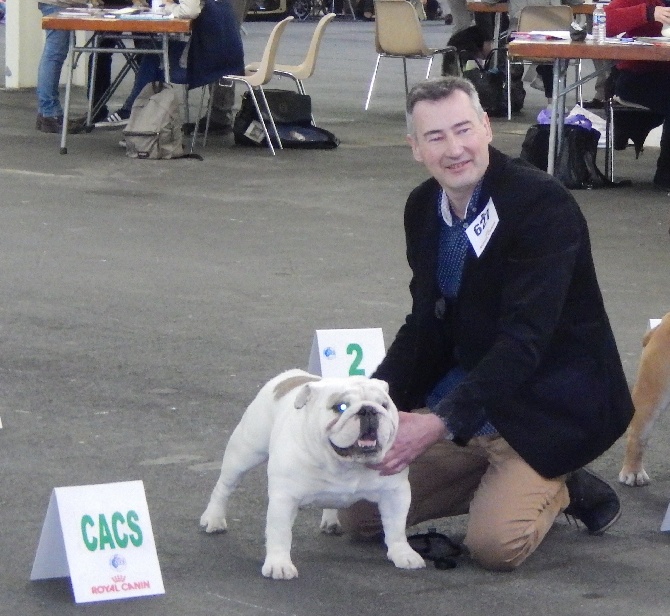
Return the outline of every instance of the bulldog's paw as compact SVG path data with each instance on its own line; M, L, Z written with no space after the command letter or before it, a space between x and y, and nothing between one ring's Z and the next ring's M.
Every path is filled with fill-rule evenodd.
M424 568L426 565L423 558L407 544L397 544L389 547L387 554L388 558L393 562L396 567L406 569L415 569Z
M262 574L266 577L278 580L282 579L285 580L293 579L298 577L298 571L291 561L290 557L285 557L275 556L273 557L267 556L262 568Z
M619 474L619 480L622 484L633 487L638 487L647 485L650 483L650 479L644 468L640 467L638 471L625 465L624 466Z
M321 531L325 534L334 535L342 535L344 531L343 530L338 518L337 509L324 509L323 512L320 527Z
M227 524L225 514L217 508L208 507L202 515L200 519L200 526L208 533L215 533L227 531Z

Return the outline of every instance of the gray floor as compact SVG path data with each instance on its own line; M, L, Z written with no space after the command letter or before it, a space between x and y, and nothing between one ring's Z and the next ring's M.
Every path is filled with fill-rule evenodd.
M306 365L315 328L382 327L388 343L409 308L401 217L406 194L426 175L405 146L400 61L384 61L370 112L361 109L374 61L372 24L337 21L328 29L316 75L307 83L318 124L333 131L343 142L335 151L285 151L273 158L264 150L242 149L215 137L203 151L204 161L131 161L118 146L119 133L99 131L70 137L68 155L59 155L58 136L35 132L34 91L0 91L0 181L2 186L0 238L1 441L0 615L33 616L44 614L277 615L377 614L456 615L667 615L670 604L668 538L658 530L670 498L669 421L660 422L646 464L654 482L641 490L618 487L625 511L620 523L603 537L593 538L560 520L536 554L515 574L488 573L463 560L456 570L400 571L387 562L381 549L318 534L318 511L302 511L294 532L294 557L302 575L295 582L270 582L261 577L265 499L263 468L248 476L232 502L230 533L215 538L198 532L198 520L213 485L226 438L261 383L285 368ZM165 596L75 607L68 581L29 582L29 574L52 488L133 479L144 480L166 588ZM650 148L636 161L631 150L616 154L619 174L634 180L633 188L576 192L590 226L599 276L629 381L633 381L647 319L667 312L669 198L650 186L657 152ZM525 110L512 121L494 120L495 145L509 154L518 154L523 136L543 103L540 93L530 90ZM282 61L297 59L305 49L314 24L294 23L282 48ZM257 57L272 24L250 23L244 40L249 60ZM614 481L620 466L622 442L592 465ZM438 520L435 526L455 537L462 535L464 519ZM438 44L446 38L443 24L426 24L427 37ZM76 91L75 111L84 110L83 92ZM422 68L413 64L412 80L420 78Z

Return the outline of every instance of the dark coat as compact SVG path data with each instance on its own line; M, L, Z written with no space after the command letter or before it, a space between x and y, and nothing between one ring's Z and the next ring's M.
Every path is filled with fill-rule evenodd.
M410 286L413 308L374 376L389 381L392 397L400 409L408 410L425 406L425 398L442 376L458 363L469 375L436 406L437 414L448 419L457 443L465 444L487 419L530 466L545 477L555 477L584 466L608 449L624 432L634 412L629 391L596 277L586 222L573 196L552 177L490 147L490 163L482 183L481 204L492 199L499 217L498 225L479 259L469 246L458 296L453 302L442 298L436 280L439 229L437 207L441 186L432 178L411 192L405 210L407 257L413 274Z

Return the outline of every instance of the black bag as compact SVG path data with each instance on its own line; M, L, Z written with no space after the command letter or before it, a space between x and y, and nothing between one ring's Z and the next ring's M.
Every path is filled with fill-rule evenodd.
M265 94L284 148L309 149L331 149L339 146L339 141L335 135L324 129L312 125L311 114L311 97L293 91L267 89ZM266 139L250 94L246 91L242 98L241 107L234 120L233 129L235 143L239 145L254 146L267 146ZM268 130L274 145L278 145L273 135L271 126L268 124ZM263 111L263 118L269 124L269 118Z
M555 164L554 175L568 189L578 189L629 185L631 182L612 182L601 172L596 163L598 144L600 132L595 129L576 125L566 124L563 128L563 138ZM543 170L547 171L550 126L546 124L535 124L529 128L522 145L521 158Z
M487 57L483 67L479 67L463 71L463 77L467 79L473 83L478 94L483 109L492 116L499 116L506 114L506 96L504 87L505 81L505 74L496 67L492 67L492 51Z

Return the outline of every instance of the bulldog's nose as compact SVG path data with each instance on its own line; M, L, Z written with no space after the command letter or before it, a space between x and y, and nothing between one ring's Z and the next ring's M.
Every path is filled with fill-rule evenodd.
M378 410L374 407L370 405L365 405L360 408L360 409L357 414L362 417L366 417L370 418L376 415Z
M361 433L364 433L368 431L377 429L379 421L375 407L365 405L360 408L357 414L360 418L360 425Z

